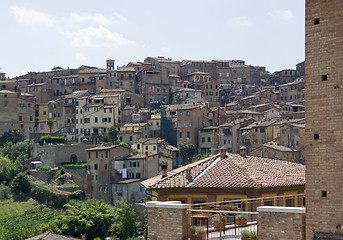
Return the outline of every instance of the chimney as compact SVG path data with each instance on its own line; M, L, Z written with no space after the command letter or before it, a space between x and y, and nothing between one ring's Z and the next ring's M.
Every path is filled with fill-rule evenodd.
M84 234L82 234L81 237L82 240L85 240L86 239L86 235Z
M189 166L186 170L186 180L187 178L188 182L192 182L193 178L192 180L191 169Z
M161 172L162 178L166 177L167 176L167 172L168 162L166 161L162 161L161 164Z
M246 158L247 152L247 148L244 146L243 145L240 149L240 155L245 158Z
M225 159L227 157L226 153L226 149L223 145L220 149L220 157L221 159Z

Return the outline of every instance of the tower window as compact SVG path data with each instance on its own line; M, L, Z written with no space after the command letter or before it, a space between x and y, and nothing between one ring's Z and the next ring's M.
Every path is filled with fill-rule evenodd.
M319 140L319 134L314 134L314 140Z
M321 78L322 81L327 81L327 75L322 75Z
M327 196L327 191L322 191L321 196L326 198Z
M314 21L314 25L318 25L320 22L319 18L315 18Z

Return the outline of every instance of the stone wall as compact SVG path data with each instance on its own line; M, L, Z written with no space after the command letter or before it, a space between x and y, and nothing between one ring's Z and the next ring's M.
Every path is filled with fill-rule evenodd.
M268 240L272 240L276 239L281 240L290 240L288 239L297 240L305 240L305 208L285 207L274 207L264 206L262 207L258 207L257 210L259 212L258 219L258 239Z
M188 219L187 210L190 206L187 204L181 204L181 202L177 201L162 202L156 201L146 202L146 206L148 211L148 240L182 240L187 237L187 233Z

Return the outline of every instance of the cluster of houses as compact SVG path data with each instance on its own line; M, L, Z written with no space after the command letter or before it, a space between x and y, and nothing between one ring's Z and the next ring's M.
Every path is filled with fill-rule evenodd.
M81 173L74 173L76 181L84 187L86 197L104 199L107 203L122 197L129 202L141 201L147 194L153 195L152 189L168 187L159 182L163 177L183 175L185 185L191 172L195 177L209 167L222 163L218 155L221 149L231 154L226 160L236 158L226 168L243 169L238 164L244 164L237 153L245 152L243 159L251 159L257 166L263 158L277 159L270 162L288 169L296 166L304 171L303 165L305 161L303 136L305 127L304 114L304 62L297 64L296 70L288 69L273 73L267 72L265 68L247 65L241 60L216 60L208 61L188 60L178 61L161 57L154 58L148 57L142 62L131 62L122 67L115 67L115 60L106 60L106 68L83 66L75 69L56 67L47 72L33 72L10 79L5 77L4 72L0 76L0 135L13 128L18 128L25 138L37 140L44 135L64 136L69 144L63 145L34 145L33 157L46 165L58 167L67 162L85 162L88 168ZM183 162L178 147L180 143L193 144L197 153L210 155L207 159L178 168ZM118 140L129 144L130 148L124 146L104 144L101 137L106 135L112 125L118 128ZM302 187L289 190L297 193L303 191L304 183L299 180L296 184ZM191 198L178 196L186 202L192 202ZM163 194L165 200L176 198Z

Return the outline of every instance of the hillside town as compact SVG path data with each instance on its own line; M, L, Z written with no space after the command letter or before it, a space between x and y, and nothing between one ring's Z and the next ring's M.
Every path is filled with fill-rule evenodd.
M25 139L34 141L31 163L60 168L63 164L82 162L88 166L86 177L80 177L79 183L87 197L101 199L111 203L119 197L123 197L127 202L141 202L146 196L141 181L161 174L164 170L169 171L192 162L180 149L180 143L194 148L194 155L210 156L218 153L222 147L229 153L239 153L242 148L251 156L275 159L301 164L305 163L304 147L305 111L305 62L298 63L295 70L287 68L270 74L265 67L246 65L243 60L185 60L179 61L160 57L147 57L143 62L131 62L121 67L115 67L115 60L106 60L105 68L81 65L78 69L55 67L51 71L33 72L13 78L6 78L5 72L1 74L1 79L0 136L10 129L18 129ZM128 143L127 147L110 144L104 140L112 126L116 128L118 143ZM40 138L46 135L64 138L66 144L38 144Z
M11 78L0 72L0 239L48 240L53 239L112 240L116 239L181 240L235 240L282 240L343 239L342 174L343 111L342 78L342 21L343 1L336 0L320 1L305 0L305 61L295 64L295 68L270 72L263 66L246 65L245 60L174 60L169 57L148 57L140 62L131 62L119 67L113 59L104 60L104 67L83 65L77 68L55 66L50 70L29 73Z

